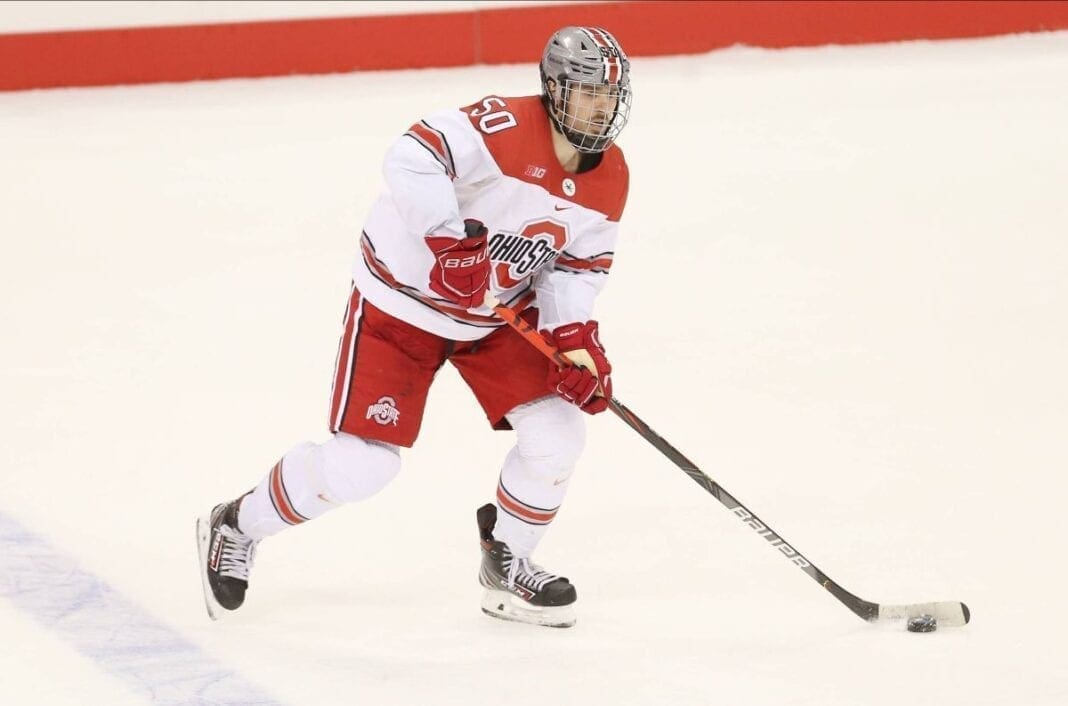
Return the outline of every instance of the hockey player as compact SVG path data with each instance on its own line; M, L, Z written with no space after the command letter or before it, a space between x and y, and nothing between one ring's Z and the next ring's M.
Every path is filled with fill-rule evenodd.
M628 188L628 171L621 150L613 143L628 120L631 100L628 59L616 39L603 28L566 26L551 37L540 61L542 95L512 98L490 96L464 108L439 111L412 125L389 149L384 164L385 185L364 224L337 360L329 423L333 437L324 443L300 443L287 452L252 491L216 507L197 523L205 598L211 617L242 605L257 543L267 536L316 517L341 504L363 500L380 491L400 470L399 447L411 447L418 435L427 392L437 370L448 360L466 381L495 429L515 429L516 442L501 466L495 501L476 512L482 550L483 611L496 617L550 626L573 625L576 588L567 580L532 563L531 554L559 510L585 439L584 413L602 413L611 394L611 369L593 317L593 304L610 268ZM558 369L501 321L483 301L487 292L522 314L574 363Z

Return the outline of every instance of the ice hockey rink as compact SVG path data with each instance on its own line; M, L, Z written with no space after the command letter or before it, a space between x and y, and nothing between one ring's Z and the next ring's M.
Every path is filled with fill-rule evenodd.
M878 603L965 600L974 616L967 627L917 635L860 621L610 413L590 419L588 447L561 513L534 558L578 585L578 624L563 631L496 621L480 614L475 509L491 499L510 434L491 432L456 372L446 366L431 393L422 434L397 480L380 495L269 539L260 546L247 604L223 622L207 620L196 565L194 517L251 487L296 441L324 439L332 370L360 223L377 190L386 145L424 113L484 97L537 92L534 65L0 93L0 232L3 238L0 369L0 705L269 704L304 706L343 704L909 705L1034 706L1068 703L1063 520L1068 484L1068 32L989 39L771 51L739 47L702 56L633 60L634 111L621 140L633 177L616 264L597 308L620 399L846 589ZM470 456L449 444L459 428L480 444Z

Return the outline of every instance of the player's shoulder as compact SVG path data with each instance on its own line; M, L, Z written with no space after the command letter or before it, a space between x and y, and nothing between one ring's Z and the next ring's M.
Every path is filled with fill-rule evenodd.
M492 114L507 112L519 119L529 117L533 114L540 117L543 110L541 97L537 95L519 96L505 96L498 94L489 94L471 104L460 108L461 112L465 113L472 118L480 118Z
M599 168L607 178L617 182L617 185L625 189L629 181L629 168L624 155L623 149L616 144L612 144L604 153Z
M529 146L533 138L545 131L548 121L539 96L525 96L513 97L497 95L489 95L469 105L460 108L460 112L466 114L472 126L482 137L487 144L500 144L504 146L518 146L525 143Z
M524 96L516 97L489 95L461 109L502 173L524 179L541 168L536 165L549 162L553 157L550 135L550 126L539 96Z
M624 210L629 192L629 170L622 149L617 145L613 144L602 154L600 162L593 170L579 175L578 185L586 191L591 201L597 204L596 208L607 216L609 221L619 221Z
M619 220L625 204L629 187L629 171L621 148L614 145L604 152L597 166L587 172L576 174L564 172L559 165L552 142L552 127L540 95L514 97L490 95L460 109L468 118L475 131L479 133L488 151L503 174L541 187L560 199L571 201L605 214L609 220Z
M453 107L451 108L441 108L429 113L423 115L418 122L431 126L437 129L449 132L457 132L470 133L470 125L468 117L464 110Z

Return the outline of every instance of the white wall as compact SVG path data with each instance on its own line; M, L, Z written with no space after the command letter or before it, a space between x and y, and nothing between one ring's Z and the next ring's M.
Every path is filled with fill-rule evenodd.
M419 2L385 1L228 2L217 1L195 2L162 1L158 2L125 2L107 1L85 2L38 2L20 1L0 3L0 33L13 33L95 28L165 25L301 18L462 11L488 7L549 4L544 1L507 2L499 0L482 2L451 0L428 0Z

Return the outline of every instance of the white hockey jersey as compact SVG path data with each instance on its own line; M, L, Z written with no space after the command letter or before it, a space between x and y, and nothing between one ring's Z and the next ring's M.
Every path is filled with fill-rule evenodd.
M538 96L507 98L491 96L465 108L438 112L415 124L389 148L384 165L385 185L365 223L352 275L357 289L376 307L421 329L451 340L478 340L504 324L486 307L464 310L429 290L429 273L435 261L423 238L430 233L464 237L464 218L481 220L489 230L488 250L492 266L491 291L500 301L519 311L533 305L539 308L539 328L551 329L568 322L590 320L595 299L611 267L620 218L628 193L629 173L620 148L612 145L595 168L580 174L565 173L555 156L549 120Z

